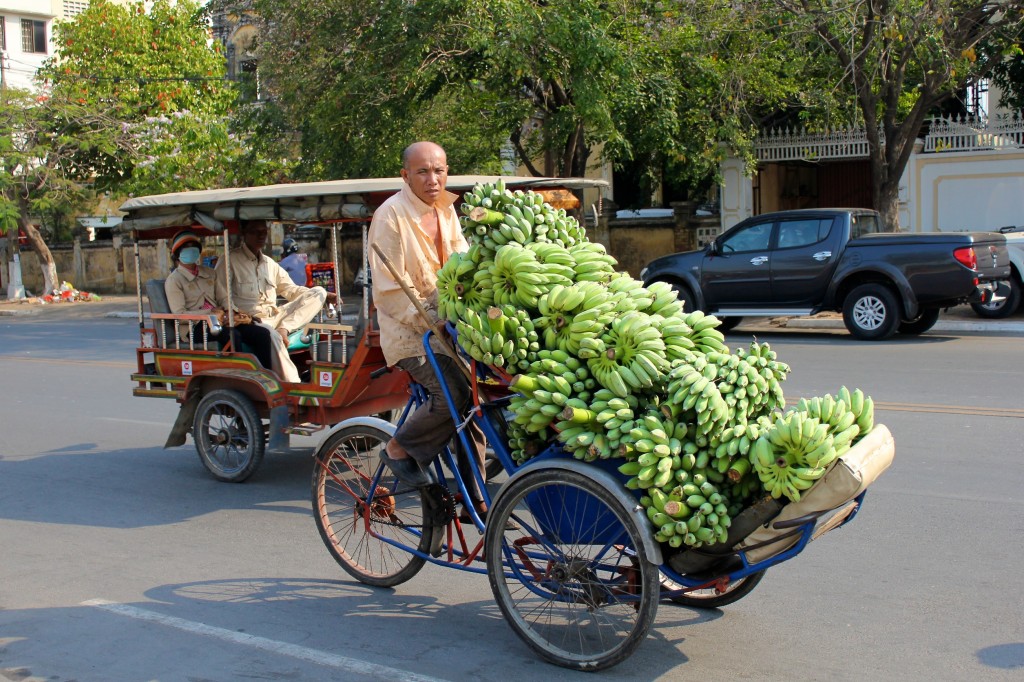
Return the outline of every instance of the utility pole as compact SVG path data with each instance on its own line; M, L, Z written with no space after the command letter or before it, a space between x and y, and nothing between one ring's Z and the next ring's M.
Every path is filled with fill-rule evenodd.
M7 89L6 74L6 70L5 63L7 59L7 52L4 50L0 50L0 91L4 91Z

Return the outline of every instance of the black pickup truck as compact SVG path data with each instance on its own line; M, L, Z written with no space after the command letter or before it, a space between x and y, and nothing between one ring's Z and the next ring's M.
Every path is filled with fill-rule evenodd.
M646 283L662 280L675 286L689 309L699 309L720 317L726 330L748 316L803 316L825 311L841 311L847 328L857 339L884 340L896 333L921 334L935 325L941 309L964 303L983 303L991 297L996 282L1010 278L1009 256L1003 235L985 232L908 234L885 232L878 213L865 209L809 209L777 212L748 218L721 235L703 250L669 255L656 259L641 271L640 278Z

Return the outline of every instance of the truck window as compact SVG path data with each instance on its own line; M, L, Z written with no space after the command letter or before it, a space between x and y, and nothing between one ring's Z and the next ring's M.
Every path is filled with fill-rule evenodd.
M830 231L833 221L832 217L823 219L804 219L783 221L779 223L779 228L777 248L792 248L804 246L819 242L826 238Z
M876 215L870 214L865 214L857 215L851 215L851 240L869 234L877 233L882 231Z
M740 229L721 241L720 246L721 253L728 253L767 250L773 226L771 222L751 225Z

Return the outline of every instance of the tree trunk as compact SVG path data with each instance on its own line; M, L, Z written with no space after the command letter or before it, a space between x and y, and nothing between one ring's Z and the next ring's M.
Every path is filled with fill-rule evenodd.
M874 203L881 216L882 222L886 230L895 231L900 231L899 216L899 182L889 180L881 183L873 182Z
M24 207L19 218L19 225L24 232L31 247L38 256L43 277L43 287L40 295L51 294L59 285L55 263L52 254L36 227L28 221L26 207Z

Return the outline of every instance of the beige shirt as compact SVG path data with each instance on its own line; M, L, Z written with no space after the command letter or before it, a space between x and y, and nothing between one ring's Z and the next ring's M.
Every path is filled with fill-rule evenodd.
M176 314L192 313L197 314L209 312L216 307L215 298L215 273L213 269L200 264L195 275L180 264L167 278L164 286L170 312ZM178 336L183 340L188 340L190 324L184 323L179 325ZM198 335L200 327L195 327Z
M434 208L417 198L407 184L401 191L388 199L374 212L368 236L373 297L378 313L382 350L389 365L394 365L401 359L424 355L422 337L429 327L422 319L414 305L371 246L376 245L387 257L406 283L432 315L432 322L436 321L436 297L437 273L441 266L434 242ZM462 232L454 204L459 196L445 191L439 198L436 208L445 260L454 252L463 252L470 248ZM452 354L445 343L437 342L431 346L440 353Z
M288 274L280 265L264 254L255 255L243 244L232 249L230 253L231 286L232 304L234 309L247 313L256 318L267 319L274 317L278 313L277 300L279 296L289 301L293 300L308 290L304 287L296 285ZM224 275L225 267L225 259L221 258L216 266L216 302L221 307L227 310L227 289Z
M200 264L196 275L184 267L179 265L165 280L164 286L170 312L175 314L196 313L202 313L216 306L214 276L214 269Z

